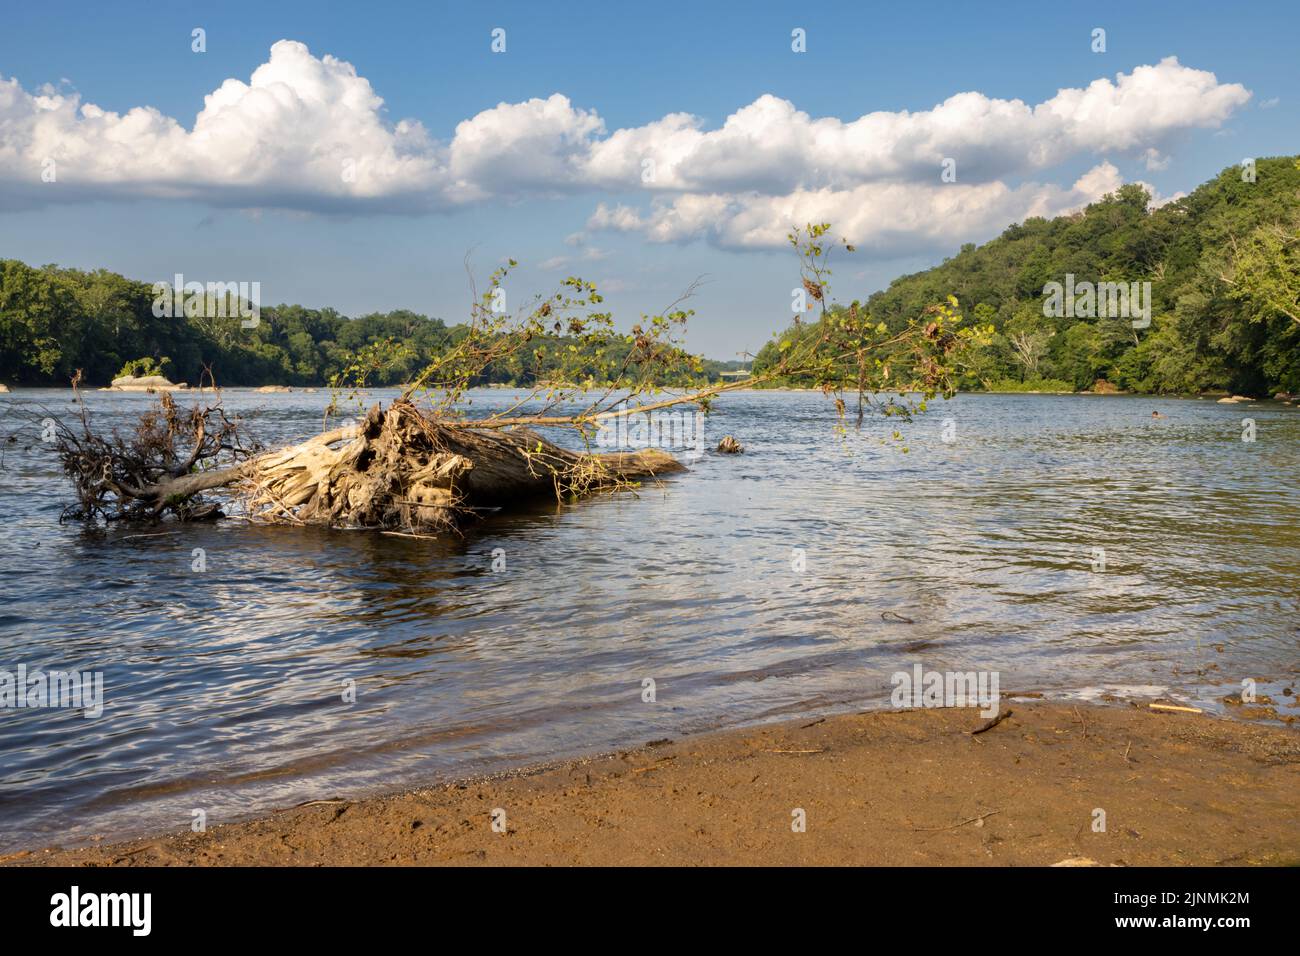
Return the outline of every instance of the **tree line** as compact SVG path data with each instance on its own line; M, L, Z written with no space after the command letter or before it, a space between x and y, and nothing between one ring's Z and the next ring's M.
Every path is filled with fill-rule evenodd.
M13 259L0 261L0 382L29 386L66 385L79 370L87 385L105 385L120 374L161 373L173 381L197 384L208 369L220 385L276 385L318 386L353 377L363 368L368 385L385 386L409 381L468 334L468 327L403 309L351 318L333 309L286 305L262 308L254 325L227 302L219 309L157 310L155 286L105 270L86 271L50 265L35 267ZM528 347L494 361L471 383L527 386L557 374L601 381L620 370L631 346L627 341L604 341L600 345L562 333L539 335ZM716 380L721 372L741 364L692 358L676 363L662 385L687 385Z
M1300 391L1300 160L1285 156L1228 168L1187 196L1153 209L1149 193L1140 185L1129 184L1075 214L1014 224L989 243L964 245L958 254L932 269L900 277L862 303L832 309L832 314L856 307L891 329L899 328L931 302L955 294L969 318L995 329L989 346L974 352L958 380L963 390L1122 390L1146 393L1234 392L1258 396ZM820 321L795 323L763 348L755 362L756 372L775 364L782 344L817 336ZM1079 310L1058 309L1060 292L1078 282L1099 292ZM1134 308L1113 314L1120 287L1142 297L1142 317Z

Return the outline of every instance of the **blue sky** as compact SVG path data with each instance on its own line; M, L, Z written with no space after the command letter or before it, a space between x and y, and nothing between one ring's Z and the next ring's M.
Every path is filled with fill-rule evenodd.
M719 359L757 346L788 321L795 261L776 241L782 217L833 215L864 248L837 270L837 297L864 297L897 275L924 267L1034 211L1063 212L1121 181L1146 181L1161 199L1176 196L1244 157L1296 153L1300 106L1294 45L1300 16L1294 3L1253 3L1239 10L1211 3L963 4L656 4L12 4L0 35L0 79L15 80L23 95L0 106L0 256L119 271L140 279L258 280L265 304L289 301L359 313L405 307L457 321L466 313L465 253L484 274L508 255L522 262L507 291L544 291L571 271L599 281L622 319L666 306L695 276L706 274L688 344ZM206 97L232 78L244 84L286 38L306 46L280 49L274 75L289 86L326 82L327 100L272 116L235 93L208 137L189 137ZM341 113L347 70L319 66L326 54L351 65L383 102L382 110ZM366 195L321 179L320 169L351 155L348 137L361 140ZM120 115L147 105L161 114L152 129L128 122L107 128L77 112L86 103ZM1016 101L1057 105L993 126L980 111ZM566 102L490 113L460 137L456 125L507 104L545 101L556 93ZM1099 80L1117 87L1081 103L1058 94ZM650 189L629 175L649 156L663 177ZM70 107L62 114L33 104L45 84ZM59 182L40 183L39 162L52 153L59 161ZM940 186L938 158L954 156L958 183ZM935 106L962 92L982 97L926 119ZM756 100L729 138L708 137ZM883 117L856 132L837 128L877 111ZM791 52L791 29L807 31L807 53ZM490 30L506 30L506 53L492 53ZM206 30L207 52L191 52L191 30ZM416 121L417 134L388 136L401 120ZM1106 52L1090 50L1095 27L1106 29ZM1146 66L1143 83L1117 80ZM670 114L691 114L690 122L664 124Z

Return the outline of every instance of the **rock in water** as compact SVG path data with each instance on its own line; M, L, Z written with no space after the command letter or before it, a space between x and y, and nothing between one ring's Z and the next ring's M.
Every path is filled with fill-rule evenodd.
M734 436L728 435L722 438L717 447L716 452L723 454L739 454L743 452L743 447Z
M177 390L184 390L188 388L187 383L173 383L161 375L153 375L149 376L124 376L113 379L109 390L130 391Z

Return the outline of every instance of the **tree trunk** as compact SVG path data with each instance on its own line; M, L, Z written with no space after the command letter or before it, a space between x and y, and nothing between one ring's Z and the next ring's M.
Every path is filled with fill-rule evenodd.
M228 487L242 498L251 516L266 521L423 532L459 527L480 508L504 506L543 494L585 494L604 488L624 487L684 469L671 454L655 449L598 455L567 451L526 428L480 431L428 418L407 402L397 401L386 410L374 405L361 424L332 430L300 444L258 456L237 465L175 477L141 489L125 489L130 496L147 503L180 502L202 492Z

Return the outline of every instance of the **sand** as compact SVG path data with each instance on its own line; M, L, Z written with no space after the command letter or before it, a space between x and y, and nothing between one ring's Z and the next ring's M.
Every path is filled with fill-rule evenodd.
M1050 865L1078 859L1101 865L1294 865L1300 862L1300 735L1291 729L1193 714L1156 713L1137 705L1085 706L1012 699L1012 715L977 737L968 732L985 722L974 710L922 710L861 713L691 737L593 758L364 800L321 800L252 820L108 846L27 852L5 858L9 865L694 865Z

